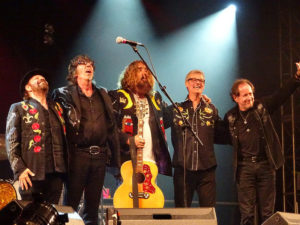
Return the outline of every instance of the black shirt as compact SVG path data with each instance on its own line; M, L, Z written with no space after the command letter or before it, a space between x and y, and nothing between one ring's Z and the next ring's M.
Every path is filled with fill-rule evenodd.
M104 104L102 99L98 92L93 89L93 93L91 97L87 97L81 90L79 86L78 89L81 107L81 122L79 130L78 140L77 145L82 148L88 147L93 145L100 146L104 146L106 142L107 138L107 117L106 112L104 108Z
M255 111L252 109L245 111L239 111L239 114L237 122L238 137L240 149L239 156L240 157L261 156L261 157L265 156L264 143L263 135L262 126L255 116Z
M47 111L43 106L40 105L40 106L42 110L38 110L44 113L41 115L42 121L43 120L42 124L44 127L44 134L42 134L44 139L45 139L45 173L51 173L55 172L54 165L53 153L52 148L53 150L52 137L52 131L54 127L61 126L60 122L53 111L49 106L48 110Z

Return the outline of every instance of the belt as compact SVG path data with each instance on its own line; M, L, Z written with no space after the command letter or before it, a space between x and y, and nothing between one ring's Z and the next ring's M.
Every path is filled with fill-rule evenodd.
M92 155L97 155L101 153L106 153L106 148L104 147L102 147L94 145L93 146L85 147L77 147L78 152L79 151L86 152Z
M241 161L249 162L253 162L254 163L267 160L267 159L266 157L258 156L251 156L249 157L245 157L241 158Z

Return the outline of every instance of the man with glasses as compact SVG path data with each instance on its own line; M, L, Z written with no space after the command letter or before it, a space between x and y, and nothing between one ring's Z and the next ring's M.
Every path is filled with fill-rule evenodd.
M94 225L98 224L98 211L107 163L113 166L120 167L119 156L119 139L111 101L105 89L96 87L93 82L95 67L94 62L86 55L78 55L72 59L68 67L68 74L67 79L71 85L54 90L53 97L56 101L60 102L64 109L67 132L68 145L69 149L68 162L68 177L65 200L65 204L72 206L76 210L77 210L81 197L84 191L84 207L82 213L83 219L86 225Z
M166 119L166 127L171 126L171 132L172 142L174 149L173 163L174 169L174 198L176 207L190 207L192 202L194 191L198 194L200 207L214 207L216 202L216 185L215 178L216 160L214 150L214 143L221 142L222 130L218 131L222 124L217 110L214 105L210 103L206 97L202 95L205 85L205 77L203 72L199 70L191 70L186 76L185 81L185 85L188 91L188 95L185 101L178 104L178 108L183 116L189 121L194 131L199 138L202 144L198 142L189 129L185 129L185 124L176 109L170 106L168 111L170 115L165 118L171 118L172 121Z

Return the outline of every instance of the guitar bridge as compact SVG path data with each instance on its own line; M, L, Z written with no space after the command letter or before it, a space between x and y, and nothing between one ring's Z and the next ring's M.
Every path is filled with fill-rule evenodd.
M139 192L138 194L138 198L148 199L150 196L150 194L148 193L143 192ZM133 199L134 197L134 195L131 191L129 194L129 197Z

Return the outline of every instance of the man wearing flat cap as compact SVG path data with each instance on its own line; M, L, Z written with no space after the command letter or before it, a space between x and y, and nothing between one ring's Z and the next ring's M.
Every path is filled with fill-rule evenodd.
M20 83L20 91L23 101L11 105L7 118L6 129L6 148L8 156L14 175L14 179L19 181L19 190L22 200L31 201L38 197L47 202L54 204L58 204L62 189L63 177L66 171L65 158L65 123L63 117L63 112L60 104L53 101L47 97L49 86L45 78L46 72L40 69L35 69L26 73Z

